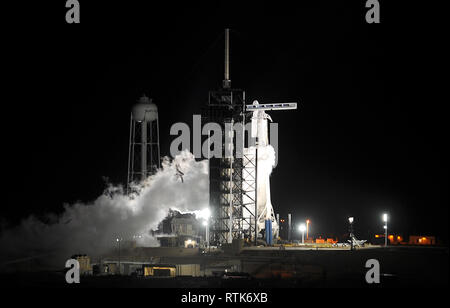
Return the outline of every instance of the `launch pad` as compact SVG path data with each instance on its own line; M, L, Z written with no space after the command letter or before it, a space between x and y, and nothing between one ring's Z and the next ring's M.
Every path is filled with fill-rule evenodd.
M230 244L234 240L244 239L257 245L259 239L265 241L267 245L272 245L273 239L278 237L279 231L279 225L270 198L270 176L274 163L268 162L272 154L268 135L269 133L268 120L273 120L264 111L275 110L288 110L297 108L297 103L260 104L256 101L247 106L246 95L244 90L232 88L229 71L229 29L225 29L225 76L221 89L209 92L207 105L203 109L203 121L220 124L222 145L220 158L215 157L209 158L210 200L211 215L209 243L217 246L226 243ZM246 123L251 123L251 134L246 136ZM234 129L237 123L241 131Z

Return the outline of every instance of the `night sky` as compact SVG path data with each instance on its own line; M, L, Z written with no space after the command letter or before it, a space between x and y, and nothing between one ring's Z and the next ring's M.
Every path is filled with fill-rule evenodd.
M444 149L449 137L444 132L444 99L432 98L437 86L431 81L438 66L432 25L421 16L430 16L433 7L394 7L391 1L381 1L381 24L365 24L365 1L341 1L303 1L288 5L278 1L276 6L248 1L245 7L232 2L169 4L163 6L123 3L81 1L81 24L65 24L65 1L22 3L5 9L6 26L2 30L2 152L3 198L0 214L2 223L13 224L30 214L60 213L64 203L89 202L101 194L105 186L105 176L111 183L122 184L126 182L130 108L143 93L153 98L159 109L162 156L169 155L170 142L176 137L168 135L170 126L176 122L192 123L192 115L200 113L207 100L208 91L220 87L223 77L223 29L231 27L231 86L246 90L248 102L300 102L297 111L270 112L274 121L279 123L279 163L272 176L272 203L283 218L292 212L294 222L308 218L312 221L311 230L314 235L341 235L347 231L347 216L355 216L356 235L365 239L371 234L383 232L381 216L384 211L390 213L390 231L402 234L436 235L445 240L448 236L448 166Z

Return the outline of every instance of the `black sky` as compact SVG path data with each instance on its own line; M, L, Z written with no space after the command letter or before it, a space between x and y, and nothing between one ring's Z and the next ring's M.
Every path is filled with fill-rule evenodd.
M366 25L364 1L303 1L296 4L248 2L245 7L226 2L157 5L125 2L120 3L81 1L81 25L66 25L64 1L52 3L19 4L8 9L7 24L3 29L2 58L4 93L2 131L4 198L0 213L4 221L13 223L28 215L62 211L62 203L93 200L103 191L105 176L113 183L125 183L127 169L129 110L141 93L152 96L159 107L162 155L168 155L170 142L169 129L174 122L192 122L192 114L199 114L206 101L208 90L219 87L223 78L223 28L231 27L231 85L246 90L248 101L299 101L299 109L294 112L273 112L272 117L280 125L279 164L272 175L272 200L277 212L284 216L291 211L295 222L307 217L313 220L312 233L327 235L345 233L347 216L355 216L357 230L364 236L370 232L382 232L381 213L386 210L391 214L393 231L405 234L435 234L447 239L448 227L448 167L443 150L448 138L444 132L443 101L432 98L435 87L431 79L438 64L434 54L433 25L427 21L436 8L396 7L388 1L381 1L382 24Z

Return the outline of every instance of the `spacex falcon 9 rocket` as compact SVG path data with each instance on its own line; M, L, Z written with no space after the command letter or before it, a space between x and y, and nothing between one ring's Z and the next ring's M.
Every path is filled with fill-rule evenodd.
M270 184L270 175L275 164L275 155L274 148L269 144L268 130L269 132L268 119L272 122L272 118L264 111L273 110L282 110L297 109L297 103L260 104L255 100L252 105L246 105L246 111L254 111L251 120L251 137L256 139L256 146L245 150L248 152L254 152L257 161L256 166L256 172L257 176L256 180L257 228L259 230L265 229L266 244L271 245L274 237L277 237L279 233L279 227L271 201Z
M243 130L246 126L247 116L252 114L251 120L252 134L246 147L244 133L242 132L243 140L239 140L233 130L226 133L229 138L226 146L224 140L226 135L222 132L222 150L226 147L231 149L231 156L222 155L222 158L213 157L209 158L210 200L211 219L210 228L210 244L219 245L243 238L251 239L256 243L260 231L264 230L267 244L271 246L273 237L278 235L278 227L270 197L270 176L275 160L274 150L269 141L268 132L268 120L270 116L264 111L275 110L297 109L297 103L260 104L256 101L251 105L246 105L245 90L231 88L231 81L229 75L229 29L225 30L225 78L221 89L209 92L207 105L203 109L203 118L209 122L219 124L223 132L226 127L234 127L234 124L240 124ZM242 157L238 156L236 144L244 142ZM250 145L254 141L255 146Z

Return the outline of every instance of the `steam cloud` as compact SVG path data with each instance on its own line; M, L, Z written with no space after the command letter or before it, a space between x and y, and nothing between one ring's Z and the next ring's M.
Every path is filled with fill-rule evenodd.
M2 263L19 258L42 255L49 255L52 262L62 265L72 254L81 253L92 255L98 255L106 252L115 246L117 237L126 240L140 235L137 244L144 246L158 246L157 241L149 234L149 230L156 229L159 223L167 214L169 209L177 210L181 212L198 212L209 206L208 161L197 162L191 153L184 151L171 161L167 158L163 160L162 168L154 175L150 177L143 183L138 184L133 188L138 192L127 196L121 187L110 186L105 193L89 204L77 203L70 205L66 205L63 214L59 216L49 215L50 223L46 224L33 216L28 217L19 225L12 229L4 230L0 236L0 262ZM176 175L176 164L184 174L184 184Z

